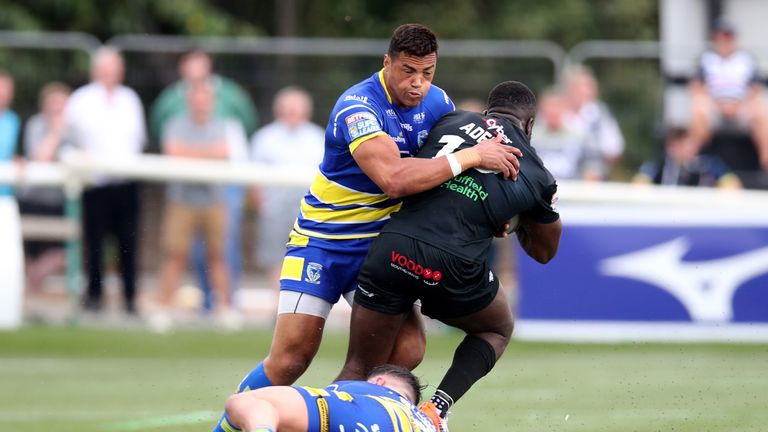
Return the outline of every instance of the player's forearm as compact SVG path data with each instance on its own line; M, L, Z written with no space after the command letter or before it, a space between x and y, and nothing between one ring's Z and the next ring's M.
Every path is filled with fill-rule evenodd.
M393 198L399 198L404 196L411 195L431 189L441 184L455 176L446 156L432 159L412 158L399 159L399 162L391 168L380 186L387 195Z
M562 222L558 219L557 221L547 224L540 224L530 221L522 220L516 232L519 241L521 246L529 256L540 263L545 264L555 257L558 249L562 228Z

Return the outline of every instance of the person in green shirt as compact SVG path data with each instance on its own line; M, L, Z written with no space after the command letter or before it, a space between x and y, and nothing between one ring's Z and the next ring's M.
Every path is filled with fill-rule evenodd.
M149 132L153 143L160 143L163 129L170 120L186 114L186 90L189 84L205 80L214 88L216 102L213 114L215 118L235 120L242 128L232 133L232 137L251 136L258 126L258 115L249 94L239 85L231 79L213 73L213 62L209 54L200 49L193 49L183 54L180 59L178 69L181 79L165 88L151 107L149 119ZM224 246L231 284L231 292L235 292L242 269L240 230L245 198L245 188L240 185L227 186L226 196L227 206L227 225ZM195 242L191 256L202 288L205 294L204 308L209 311L212 306L211 286L207 276L206 267L205 249L199 237ZM232 147L232 160L241 161L247 160L247 143L245 139L234 139Z

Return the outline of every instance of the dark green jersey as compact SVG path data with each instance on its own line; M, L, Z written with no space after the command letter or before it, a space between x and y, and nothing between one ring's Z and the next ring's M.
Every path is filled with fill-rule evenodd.
M479 141L500 134L504 135L508 144L519 148L523 153L517 181L507 180L499 174L477 169L470 169L435 188L406 198L400 211L395 214L381 232L393 232L408 236L468 260L478 262L485 261L493 237L509 219L517 215L530 215L537 223L550 223L556 221L559 217L551 202L557 186L554 178L544 166L522 130L505 117L462 111L455 111L445 115L434 125L417 157L429 158L441 156L473 146Z

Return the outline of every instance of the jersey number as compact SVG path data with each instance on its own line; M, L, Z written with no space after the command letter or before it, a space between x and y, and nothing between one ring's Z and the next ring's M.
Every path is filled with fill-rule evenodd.
M465 141L462 137L455 135L444 135L439 139L438 143L444 144L443 146L434 157L435 158L447 155L454 152ZM481 173L486 174L491 173L496 174L501 171L486 170L488 169L473 168Z

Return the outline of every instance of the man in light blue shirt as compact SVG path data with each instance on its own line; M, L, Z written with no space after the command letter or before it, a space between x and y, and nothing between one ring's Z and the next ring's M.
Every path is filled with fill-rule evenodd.
M10 109L10 105L13 99L14 89L14 84L13 79L7 72L0 70L0 163L10 161L13 157L15 151L20 128L20 122L16 113ZM0 185L0 196L12 196L12 188L7 185Z

